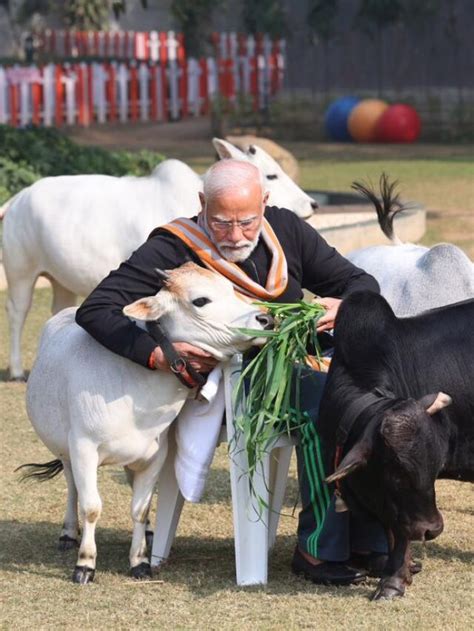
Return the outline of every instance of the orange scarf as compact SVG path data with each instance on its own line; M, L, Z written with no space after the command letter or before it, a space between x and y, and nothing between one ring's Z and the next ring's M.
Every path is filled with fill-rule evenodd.
M209 238L205 230L193 221L186 218L179 218L160 227L174 234L193 250L205 265L208 268L219 273L231 281L236 291L252 298L270 301L279 296L284 292L287 286L288 278L286 257L274 232L267 220L263 219L261 237L273 256L265 287L263 287L254 281L234 263L230 262L223 258L216 246Z

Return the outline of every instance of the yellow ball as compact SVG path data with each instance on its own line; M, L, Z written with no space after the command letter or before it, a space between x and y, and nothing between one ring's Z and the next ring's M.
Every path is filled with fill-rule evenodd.
M355 141L362 142L372 142L376 140L376 128L379 118L388 106L386 102L376 99L365 99L355 106L348 119L348 129L351 136Z

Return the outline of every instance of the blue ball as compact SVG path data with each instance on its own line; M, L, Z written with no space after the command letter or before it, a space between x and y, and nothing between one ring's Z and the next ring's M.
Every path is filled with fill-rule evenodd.
M348 96L340 98L333 102L326 111L324 122L326 131L328 135L332 140L341 141L351 141L352 138L348 130L348 118L353 108L360 102L360 98Z

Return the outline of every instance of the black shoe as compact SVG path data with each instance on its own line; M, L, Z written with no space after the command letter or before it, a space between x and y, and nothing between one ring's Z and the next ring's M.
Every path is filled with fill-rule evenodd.
M292 561L292 570L295 575L303 575L305 579L310 580L314 583L325 585L346 585L359 583L365 580L366 573L347 566L343 563L325 561L317 565L312 564L304 558L297 546Z

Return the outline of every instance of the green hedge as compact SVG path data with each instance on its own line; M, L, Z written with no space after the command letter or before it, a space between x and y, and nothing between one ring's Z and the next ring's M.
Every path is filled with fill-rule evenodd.
M119 176L126 175L149 175L153 168L165 158L162 154L143 150L138 152L118 151L109 151L101 148L80 146L54 129L36 128L17 129L4 125L0 125L0 205L17 192L42 177L49 176L93 173Z

